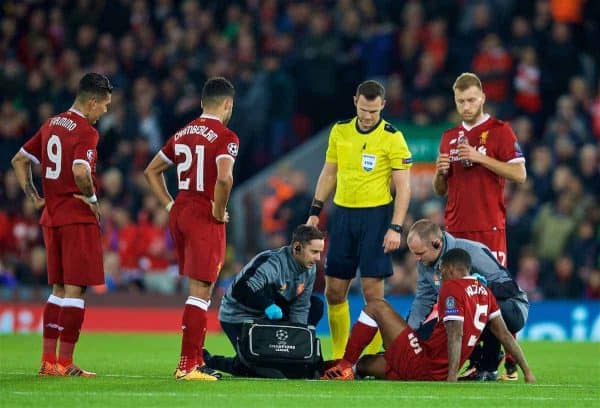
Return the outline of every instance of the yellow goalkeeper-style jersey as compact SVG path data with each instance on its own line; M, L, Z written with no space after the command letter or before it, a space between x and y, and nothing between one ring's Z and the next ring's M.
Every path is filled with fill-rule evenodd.
M358 127L356 116L352 119L338 122L331 128L326 156L326 162L337 164L337 182L334 203L340 206L352 208L364 208L380 206L390 203L393 199L390 190L391 175L393 170L409 169L412 165L412 157L403 135L390 124L382 119L371 131L363 132Z

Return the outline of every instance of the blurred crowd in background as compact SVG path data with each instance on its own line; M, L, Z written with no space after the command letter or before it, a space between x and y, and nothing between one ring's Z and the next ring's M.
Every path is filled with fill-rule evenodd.
M235 178L238 185L333 122L353 115L352 96L358 83L367 78L382 80L388 92L384 117L425 125L456 121L451 86L458 73L472 71L481 77L487 98L486 111L511 122L527 159L528 179L525 184L506 186L508 267L531 299L600 298L600 51L600 2L589 0L430 0L426 1L392 0L253 0L227 1L119 0L37 1L5 0L0 11L0 298L29 298L43 295L46 285L45 254L36 211L25 198L10 167L10 158L50 115L70 108L78 81L87 70L106 74L116 87L109 112L97 125L100 135L98 177L100 188L106 284L95 291L149 291L167 294L178 293L185 284L177 276L173 247L167 228L167 214L150 194L141 170L174 131L200 113L199 91L206 77L222 75L233 81L237 94L230 127L240 135L241 145ZM305 221L312 193L302 173L293 170L274 176L272 192L266 195L262 227L273 236L268 244L286 244L293 226ZM430 174L413 174L413 195L406 225L424 216L443 224L443 201L433 196ZM395 275L387 282L388 294L411 294L416 286L415 262L403 246L394 256ZM239 254L230 244L221 287L251 254Z

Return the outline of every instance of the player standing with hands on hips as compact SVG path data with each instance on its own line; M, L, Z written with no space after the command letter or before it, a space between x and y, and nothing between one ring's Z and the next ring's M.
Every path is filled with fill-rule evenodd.
M208 80L203 87L201 99L203 114L174 134L146 168L145 175L153 192L169 213L169 227L177 251L179 274L189 277L189 295L186 301L182 321L182 340L180 360L174 376L178 380L217 380L219 375L203 363L202 350L206 334L207 314L213 287L224 261L226 244L225 227L229 217L226 208L233 182L233 165L239 149L238 136L226 126L232 114L234 99L234 87L226 78L215 77ZM163 171L176 164L179 192L174 202L166 187Z
M93 126L106 111L111 102L112 86L106 76L95 73L88 73L80 80L77 94L73 105L69 110L48 119L32 138L28 140L11 161L20 185L37 210L44 208L40 220L42 227L47 256L48 283L52 285L52 292L44 308L43 317L43 352L39 376L72 376L95 377L95 373L86 371L73 364L73 354L84 319L85 309L84 297L87 286L104 284L103 259L99 221L96 175L98 132ZM44 197L40 197L32 181L31 163L40 164ZM60 338L60 345L57 358L57 346Z
M436 194L447 197L445 212L445 229L455 237L480 242L489 247L503 267L507 265L506 252L504 185L506 179L522 184L526 179L525 159L513 131L508 123L490 116L483 111L485 97L480 80L474 73L463 73L456 80L453 86L454 98L457 111L462 119L461 124L444 132L442 136L433 184L433 188ZM507 357L507 374L517 373L514 361Z
M335 207L326 262L326 295L330 328L333 344L333 359L340 359L343 355L350 329L350 319L347 295L351 281L356 275L357 268L360 268L362 293L366 302L384 298L384 278L392 275L391 252L399 248L401 241L402 227L410 200L410 170L412 158L403 135L380 116L385 104L385 90L381 84L369 79L358 86L354 100L357 117L336 123L331 129L325 162L317 183L307 224L317 226L319 221L319 215L324 203L335 190L334 203ZM383 344L379 333L367 349L368 353L377 353ZM390 180L394 185L396 192L393 199L390 189Z

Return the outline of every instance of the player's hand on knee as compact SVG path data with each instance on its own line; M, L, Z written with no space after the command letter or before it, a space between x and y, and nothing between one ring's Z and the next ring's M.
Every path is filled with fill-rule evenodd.
M275 304L271 304L270 306L265 309L265 314L269 320L278 320L282 319L283 315L283 313L280 307Z

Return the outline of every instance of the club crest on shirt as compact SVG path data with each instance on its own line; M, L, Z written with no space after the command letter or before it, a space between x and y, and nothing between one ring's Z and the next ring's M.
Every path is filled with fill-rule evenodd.
M230 155L236 157L238 153L238 145L235 143L229 143L227 146L227 150Z
M372 171L375 167L376 163L376 157L375 155L363 153L362 156L362 169L368 172Z
M487 141L489 131L485 131L481 133L479 143L481 145L485 145Z
M296 291L296 295L298 296L304 291L305 285L302 281L297 287Z
M91 163L93 161L94 157L94 151L92 149L88 149L86 153L87 161Z

